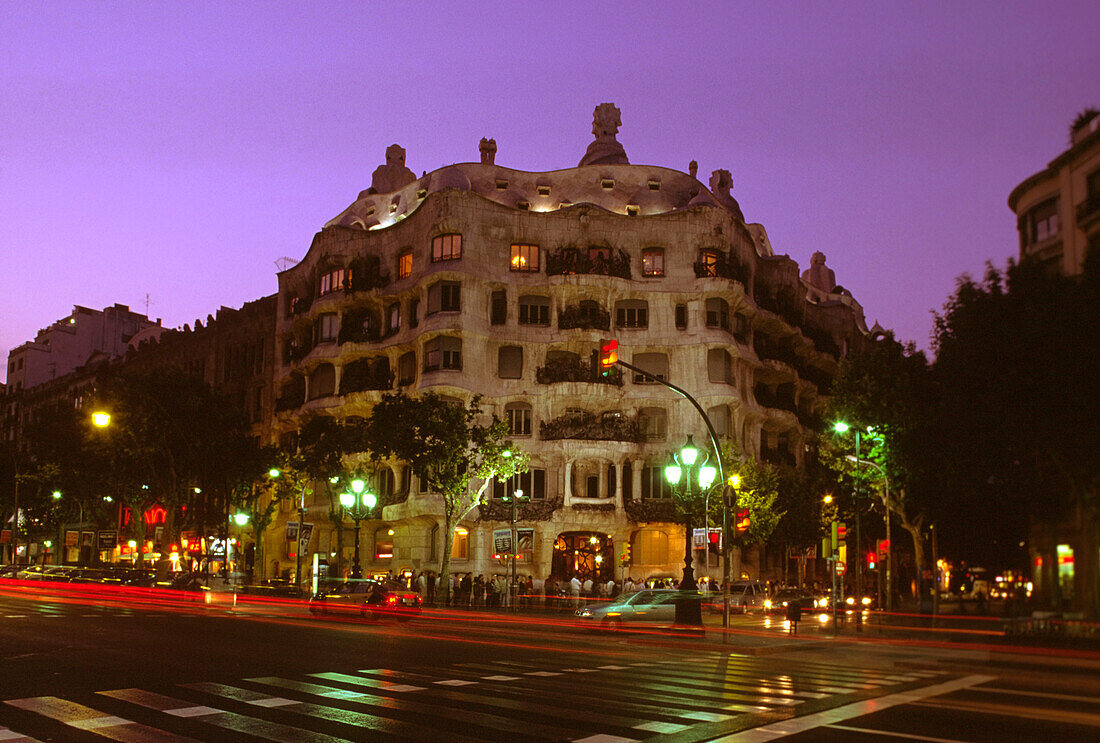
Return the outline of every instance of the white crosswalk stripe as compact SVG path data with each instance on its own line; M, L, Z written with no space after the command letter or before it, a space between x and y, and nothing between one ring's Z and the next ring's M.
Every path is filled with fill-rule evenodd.
M0 710L0 742L48 740L49 724L61 724L87 735L118 741L179 743L223 740L227 732L263 740L303 743L396 739L452 742L551 740L592 743L622 743L679 733L698 725L731 725L746 715L783 711L797 716L802 705L816 711L891 692L891 686L936 683L926 674L832 666L824 663L765 660L714 651L693 656L688 663L665 659L634 663L597 661L581 666L544 660L522 663L501 659L442 666L421 665L400 669L374 668L240 679L236 681L168 684L156 690L131 688L90 692L68 701L54 696L7 700ZM44 727L21 728L27 718L3 719L4 705L45 718Z

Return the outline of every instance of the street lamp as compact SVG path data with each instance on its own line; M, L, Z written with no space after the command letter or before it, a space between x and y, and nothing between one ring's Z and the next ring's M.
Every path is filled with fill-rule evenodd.
M509 599L512 609L516 610L517 567L516 563L518 548L517 522L518 518L517 508L520 501L529 501L531 496L525 496L522 489L517 488L509 495L506 486L503 501L510 502L511 510L511 518L510 522L511 532L511 577L509 591ZM508 480L509 486L515 475L515 460L511 450L504 450L501 456L509 460L511 467L511 473ZM597 561L601 563L602 559L598 554Z
M889 482L888 476L884 468L869 460L860 459L852 455L847 455L846 460L871 467L878 471L883 476L885 487L883 500L885 513L886 541L886 608L888 612L892 611L893 596L892 571L891 516Z
M693 471L700 452L694 445L690 434L687 441L678 454L673 454L674 462L665 467L664 473L668 483L674 487L684 479L685 551L683 576L680 586L680 591L694 591L698 588L692 565L693 560L692 527ZM701 606L697 597L682 597L676 601L676 625L702 626ZM705 465L710 456L704 452L704 457L696 474L699 487L705 490L713 483L717 473L716 468Z
M91 414L92 421L95 426L101 428L107 427L110 423L111 419L111 415L109 413L102 411L98 411Z
M372 492L363 492L367 489L365 482L360 479L355 479L350 482L352 492L345 492L340 495L340 501L346 515L353 519L355 526L353 567L351 573L351 579L359 579L363 576L360 564L360 521L368 517L378 501Z
M854 489L856 558L855 563L855 592L857 601L862 600L862 552L860 522L859 481L857 476ZM845 421L839 421L834 424L834 431L841 434L845 434L852 428ZM858 461L860 457L861 433L858 427L855 427L855 456ZM861 630L862 612L856 612L856 620L857 630Z

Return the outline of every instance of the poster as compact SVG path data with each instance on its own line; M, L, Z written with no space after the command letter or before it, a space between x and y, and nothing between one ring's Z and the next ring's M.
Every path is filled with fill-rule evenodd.
M99 551L109 550L112 551L117 547L117 531L100 531L98 534L98 547Z
M79 530L65 530L65 539L64 543L66 548L77 547L79 542Z
M314 524L310 522L304 522L301 527L299 537L300 550L304 553L307 549L311 539Z
M511 529L495 529L493 533L494 555L510 555L512 551Z
M295 521L288 521L286 524L286 535L285 537L286 541L294 541L298 538L299 526L299 522Z

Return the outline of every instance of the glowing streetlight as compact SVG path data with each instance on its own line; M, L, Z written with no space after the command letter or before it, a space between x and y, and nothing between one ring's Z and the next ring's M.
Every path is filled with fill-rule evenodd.
M97 427L103 428L108 426L111 420L111 416L109 413L102 411L97 411L92 414L92 422Z

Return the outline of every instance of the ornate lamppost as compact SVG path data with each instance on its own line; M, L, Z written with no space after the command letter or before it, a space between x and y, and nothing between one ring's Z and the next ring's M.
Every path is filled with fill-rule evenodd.
M517 488L508 495L507 490L515 476L515 460L511 450L502 451L502 456L508 459L511 465L511 474L507 482L506 491L502 500L510 503L511 513L510 525L511 529L511 551L510 558L511 564L509 594L509 599L512 610L516 610L517 572L516 562L518 549L517 523L518 519L517 507L521 501L525 502L530 500L530 496L525 496L522 489Z
M362 579L362 572L360 561L360 521L369 517L377 502L376 495L366 490L365 482L360 479L355 479L350 482L352 492L345 492L340 495L340 501L346 515L354 520L354 549L353 566L351 572L351 579Z
M692 514L694 506L693 480L697 479L698 485L701 491L707 491L717 476L717 469L706 464L709 458L707 453L703 451L703 460L699 461L700 450L694 446L691 434L678 454L674 454L674 463L665 467L665 479L674 487L680 484L683 478L683 493L682 497L685 529L685 551L683 577L680 584L680 591L696 591L698 586L694 575L692 554L693 546ZM702 626L701 604L697 596L689 597L685 594L676 604L676 625Z

